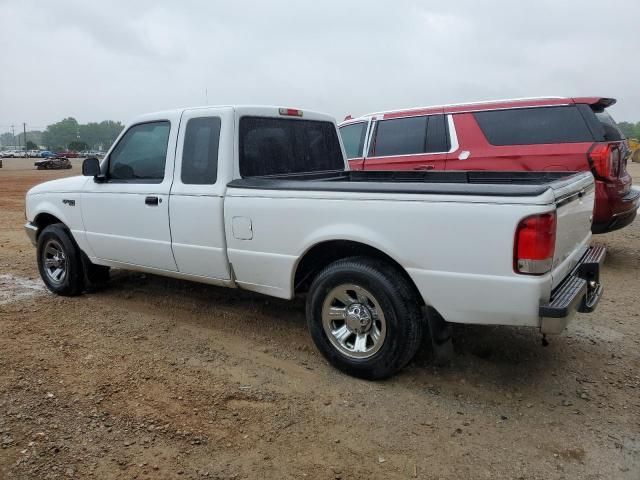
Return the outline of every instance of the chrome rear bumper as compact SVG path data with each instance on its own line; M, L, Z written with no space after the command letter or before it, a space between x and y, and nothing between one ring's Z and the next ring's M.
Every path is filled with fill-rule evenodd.
M606 247L599 245L595 245L590 247L577 265L559 286L552 291L549 303L540 306L539 313L541 320L541 333L557 334L562 332L566 327L576 311L584 313L592 312L596 307L603 293L603 287L599 281L599 271L606 255Z

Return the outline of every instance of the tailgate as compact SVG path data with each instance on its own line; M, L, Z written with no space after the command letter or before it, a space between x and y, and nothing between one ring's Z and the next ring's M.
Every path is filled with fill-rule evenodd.
M556 287L569 273L575 266L586 251L591 237L591 227L593 216L593 209L595 198L595 189L593 176L587 172L570 177L564 181L556 182L551 185L555 197L557 217L557 229L555 251L553 262L552 276L553 280L552 288Z

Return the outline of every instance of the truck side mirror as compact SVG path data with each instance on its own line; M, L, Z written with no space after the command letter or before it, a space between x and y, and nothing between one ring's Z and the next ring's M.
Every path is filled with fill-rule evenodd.
M85 159L82 164L82 174L85 176L91 176L95 177L99 176L101 172L100 169L100 164L98 159L94 157L90 157Z

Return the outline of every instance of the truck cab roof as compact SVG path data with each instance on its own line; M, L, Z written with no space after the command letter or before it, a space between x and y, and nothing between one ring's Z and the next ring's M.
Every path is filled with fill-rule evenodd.
M155 120L163 119L167 120L178 119L186 112L192 112L200 110L211 110L213 109L221 111L234 112L238 117L243 116L269 116L276 117L287 116L293 118L334 122L334 117L328 114L310 110L287 107L263 105L212 105L208 106L198 106L179 108L159 111L136 116L128 125Z

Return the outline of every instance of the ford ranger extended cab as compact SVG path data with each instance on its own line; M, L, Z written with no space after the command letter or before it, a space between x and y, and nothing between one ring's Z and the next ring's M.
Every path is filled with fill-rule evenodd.
M588 172L349 172L335 121L325 114L278 107L205 107L162 112L138 117L124 130L101 162L94 158L84 160L83 175L38 184L26 194L26 230L37 250L38 271L49 290L60 295L76 295L107 278L111 266L246 290L286 299L305 293L308 328L317 347L334 366L350 374L369 379L385 378L410 362L424 339L434 350L449 342L447 322L537 327L543 334L561 332L575 311L593 311L602 293L598 271L605 255L604 248L590 245L595 180Z

